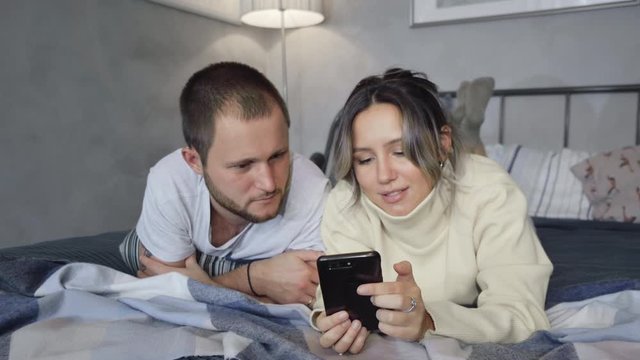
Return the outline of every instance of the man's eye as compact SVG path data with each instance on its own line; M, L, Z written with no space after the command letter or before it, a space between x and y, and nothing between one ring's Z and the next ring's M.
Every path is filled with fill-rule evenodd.
M286 152L279 152L281 153L277 153L271 156L270 160L278 160L283 158L286 154Z
M233 164L233 168L241 170L244 170L249 168L251 164L252 163L249 162L245 163L241 163L234 165Z

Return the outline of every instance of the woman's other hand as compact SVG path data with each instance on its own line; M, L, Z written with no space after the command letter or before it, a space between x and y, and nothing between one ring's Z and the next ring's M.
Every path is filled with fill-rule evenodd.
M358 294L372 296L371 301L379 308L376 314L379 324L379 330L387 335L410 341L418 341L423 338L427 330L435 328L432 318L426 311L420 289L414 279L410 262L402 261L393 265L398 276L395 282L388 282L362 285L358 287Z
M324 348L333 348L337 353L341 354L349 352L353 354L359 353L364 347L366 339L370 332L363 326L359 320L350 321L347 311L340 311L329 316L323 311L316 320L316 326L322 333L320 340L320 345Z

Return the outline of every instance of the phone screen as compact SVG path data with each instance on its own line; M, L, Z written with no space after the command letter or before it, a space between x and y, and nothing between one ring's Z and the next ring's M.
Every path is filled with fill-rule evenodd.
M351 320L359 319L369 331L378 331L378 321L375 315L377 307L372 304L369 296L362 296L357 294L356 289L361 284L382 282L382 276L379 253L375 251L350 253L320 256L317 261L321 289L327 316L342 310L348 311Z

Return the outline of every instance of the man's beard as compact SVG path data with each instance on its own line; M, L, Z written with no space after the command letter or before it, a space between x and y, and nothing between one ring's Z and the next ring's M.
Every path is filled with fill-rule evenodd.
M260 223L265 222L274 218L279 214L284 202L285 197L282 196L283 190L279 188L277 188L272 192L264 194L261 198L267 196L281 196L277 211L273 215L259 216L255 215L249 212L247 208L244 208L224 194L215 186L206 172L204 172L203 175L207 188L212 198L221 206L228 211L252 223ZM256 199L250 199L250 202L246 205L248 206ZM287 186L290 179L290 175L287 181Z

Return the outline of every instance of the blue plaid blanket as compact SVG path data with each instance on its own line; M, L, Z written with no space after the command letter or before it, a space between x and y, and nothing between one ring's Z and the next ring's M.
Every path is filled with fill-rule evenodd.
M309 309L302 305L277 305L260 303L236 291L204 285L176 273L172 273L145 279L139 279L104 266L85 263L64 264L36 259L0 259L0 359L36 359L45 358L78 359L291 359L345 358L319 346L317 333L308 324ZM430 337L421 343L412 343L374 334L368 339L365 351L350 358L377 359L401 358L420 359L637 359L640 352L640 285L636 280L622 284L591 284L573 290L574 298L565 293L565 300L547 310L552 330L534 333L527 341L515 344L465 344L450 338Z

